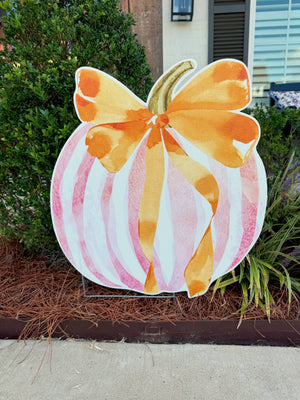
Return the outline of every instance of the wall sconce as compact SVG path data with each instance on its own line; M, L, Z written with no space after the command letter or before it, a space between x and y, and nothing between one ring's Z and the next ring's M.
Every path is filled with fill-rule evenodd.
M171 21L178 22L187 22L192 21L193 16L194 0L172 0L171 17Z

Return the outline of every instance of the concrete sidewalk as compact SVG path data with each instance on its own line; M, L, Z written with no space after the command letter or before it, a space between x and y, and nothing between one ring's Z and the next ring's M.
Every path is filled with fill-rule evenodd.
M121 399L138 400L154 400L231 399L298 400L300 391L299 373L300 369L300 348L236 346L197 345L167 345L112 343L68 340L64 341L53 340L49 346L48 341L28 341L26 345L22 342L18 343L13 340L1 340L0 345L0 400L117 400Z

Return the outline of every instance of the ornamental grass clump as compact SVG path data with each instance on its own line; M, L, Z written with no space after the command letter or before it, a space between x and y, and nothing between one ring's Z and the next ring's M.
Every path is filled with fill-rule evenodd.
M1 153L0 162L0 234L8 238L14 237L25 243L28 248L45 252L58 247L53 233L49 205L50 180L56 160L65 142L78 124L78 120L73 105L74 81L75 71L82 66L89 66L101 69L110 74L130 88L135 94L144 99L152 86L149 67L146 63L144 49L137 41L130 29L134 22L131 17L121 12L118 0L104 0L100 1L88 0L28 0L24 2L7 0L0 3L0 7L6 10L7 14L3 19L3 30L5 37L0 39L0 73L1 77L0 96L0 123L1 127L0 144Z

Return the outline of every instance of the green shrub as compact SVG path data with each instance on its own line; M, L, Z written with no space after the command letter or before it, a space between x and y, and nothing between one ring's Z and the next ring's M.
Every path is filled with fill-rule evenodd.
M277 175L279 171L283 170L291 152L294 141L300 134L300 110L288 108L280 110L277 110L275 106L271 107L264 104L257 105L254 108L245 110L249 114L256 118L260 125L261 129L261 137L257 148L266 168L268 174Z
M91 66L105 71L121 81L144 100L152 85L149 68L146 63L144 50L130 30L134 20L120 11L118 0L75 0L27 0L23 2L5 0L0 5L7 10L7 17L3 19L5 38L0 39L4 49L0 52L0 124L1 128L0 141L1 156L0 161L0 234L10 237L16 237L30 248L38 250L56 248L56 242L52 228L49 206L49 195L50 181L54 165L62 147L79 122L74 110L73 97L76 69L82 66Z

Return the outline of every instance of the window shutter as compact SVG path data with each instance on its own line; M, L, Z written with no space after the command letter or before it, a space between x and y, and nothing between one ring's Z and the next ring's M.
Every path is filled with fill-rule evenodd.
M249 14L250 0L210 0L209 7L209 62L212 62L222 58L234 58L242 61L247 64L248 58L248 47L249 25Z

